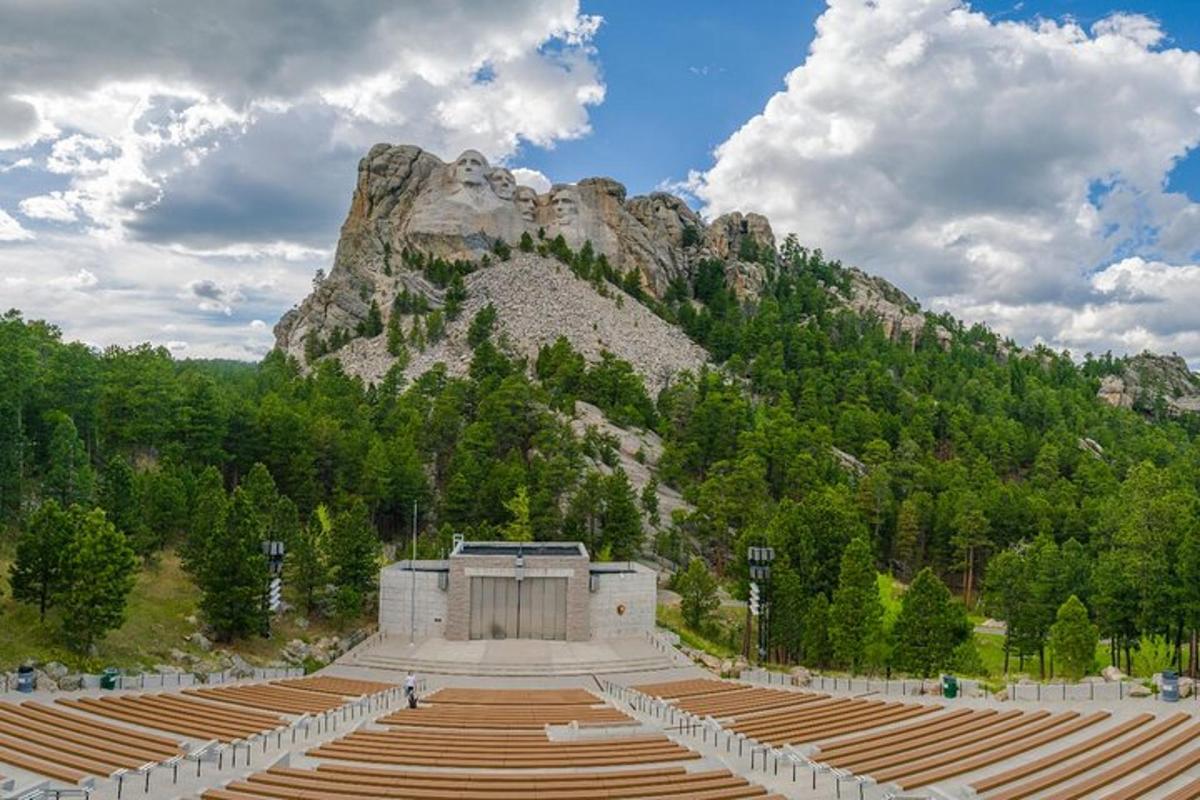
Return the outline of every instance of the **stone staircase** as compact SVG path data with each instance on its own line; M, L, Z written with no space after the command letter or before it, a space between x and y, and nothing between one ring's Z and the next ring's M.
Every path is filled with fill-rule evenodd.
M575 661L560 663L530 663L508 662L467 663L449 660L408 657L401 654L364 653L339 661L343 665L405 672L410 670L421 675L433 674L502 677L556 677L645 672L676 668L678 664L665 655L616 661L616 660Z

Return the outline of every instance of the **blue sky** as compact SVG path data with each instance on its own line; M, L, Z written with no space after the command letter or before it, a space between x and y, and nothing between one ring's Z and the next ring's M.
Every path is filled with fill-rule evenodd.
M524 146L514 161L565 182L600 174L619 178L633 194L651 191L663 181L676 181L711 162L711 151L758 111L783 84L783 77L803 61L814 33L814 23L825 7L823 0L733 3L716 0L645 3L606 0L582 3L584 13L600 14L605 20L595 39L607 91L606 101L591 113L592 136L556 144L552 149ZM1161 21L1173 47L1200 48L1200 4L1192 0L1131 0L1123 3L1106 0L976 0L970 5L997 20L1029 21L1039 17L1054 19L1072 17L1086 27L1117 11L1138 11ZM1172 174L1172 187L1200 201L1200 157L1192 156Z
M1043 343L1075 352L1176 351L1200 367L1200 155L1200 15L1193 0L800 0L793 2L625 2L621 0L313 0L307 3L159 0L150 14L141 0L75 6L0 2L0 303L61 324L68 336L98 345L155 342L182 356L260 357L273 345L272 324L309 291L314 271L328 268L361 157L374 142L415 143L447 159L469 147L558 183L607 174L636 194L669 185L708 217L736 209L765 213L776 230L894 282L928 307L989 324L1023 344Z

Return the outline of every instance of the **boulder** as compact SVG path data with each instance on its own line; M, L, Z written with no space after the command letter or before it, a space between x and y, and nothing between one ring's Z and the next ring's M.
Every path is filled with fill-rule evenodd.
M1133 685L1127 693L1130 698L1150 698L1153 694L1151 689L1143 684L1139 683Z
M791 669L790 673L793 685L801 687L810 686L812 679L811 673L806 667L798 666Z
M1122 671L1116 666L1109 665L1103 668L1101 672L1101 677L1107 682L1117 682L1125 679L1126 677Z
M1183 698L1191 697L1195 690L1195 682L1191 677L1179 677L1179 696Z
M1010 699L1008 687L1005 687L992 694L993 699L1003 702L1007 701Z
M212 650L212 642L202 633L197 631L185 637L185 641L195 646L203 652L208 652Z
M42 669L46 675L56 682L67 675L69 673L69 669L61 663L56 661L50 661Z
M69 674L64 676L57 681L59 690L64 691L77 691L83 689L83 675L77 674Z

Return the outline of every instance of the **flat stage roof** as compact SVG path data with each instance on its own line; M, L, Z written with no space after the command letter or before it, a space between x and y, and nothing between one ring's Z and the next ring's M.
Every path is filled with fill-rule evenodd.
M457 547L452 556L492 556L555 557L589 557L582 543L576 542L476 542L464 541Z

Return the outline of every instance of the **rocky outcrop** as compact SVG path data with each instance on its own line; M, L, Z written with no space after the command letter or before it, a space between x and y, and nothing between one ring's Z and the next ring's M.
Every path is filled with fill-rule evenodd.
M1152 411L1161 403L1164 410L1171 414L1200 413L1200 376L1192 372L1183 358L1177 355L1165 356L1146 352L1127 359L1120 373L1104 376L1097 395L1101 400L1115 407Z
M457 320L447 323L444 338L420 351L413 349L404 373L411 381L441 362L451 375L460 376L467 372L473 354L466 335L474 314L490 304L496 311L497 336L517 355L534 361L539 348L563 336L590 362L596 362L605 350L630 363L643 379L653 397L674 374L683 370L698 370L707 360L707 353L677 327L667 323L643 305L614 288L606 295L600 294L592 283L578 278L560 262L534 254L514 253L510 259L466 276L467 299ZM384 335L356 339L336 353L344 369L370 383L378 383L393 364ZM406 331L412 323L406 319L401 325Z
M524 234L549 241L560 235L574 251L588 243L623 275L635 270L643 289L661 298L675 279L690 280L701 261L710 257L724 259L730 286L750 297L761 288L774 261L774 237L767 219L757 214L727 214L709 226L679 198L662 192L628 199L623 185L609 178L589 178L574 184L556 184L545 194L517 184L510 170L489 164L484 155L470 149L448 164L415 146L378 144L360 161L355 191L328 277L320 275L310 296L282 317L275 330L277 347L303 360L304 341L310 332L326 338L336 329L354 331L368 316L372 299L384 310L404 288L438 302L442 294L418 272L406 268L401 255L407 250L445 259L480 260L501 242L515 247Z
M848 308L864 317L878 320L888 338L897 341L906 336L915 343L925 331L926 318L918 303L892 284L882 278L869 275L856 268L846 268L849 279L849 290L844 299ZM951 339L951 333L939 325L934 325L933 332L941 346L948 347Z

